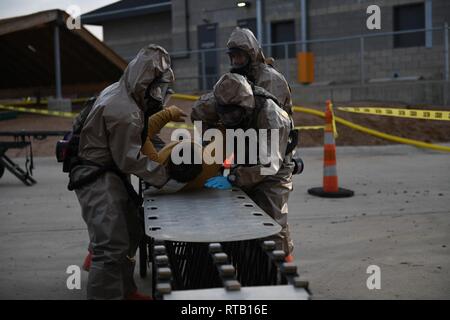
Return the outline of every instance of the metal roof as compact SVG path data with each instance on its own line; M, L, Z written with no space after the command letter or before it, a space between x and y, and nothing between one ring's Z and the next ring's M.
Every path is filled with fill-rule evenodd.
M96 24L100 25L107 21L126 18L169 11L171 10L171 1L167 0L122 0L87 13L81 16L82 23L87 24Z
M54 33L55 25L59 24L60 51L63 94L97 91L106 85L118 80L127 64L120 56L84 28L69 30L66 26L65 22L69 15L62 10L50 10L24 16L0 20L0 58L2 62L0 66L0 97L12 98L33 95L38 91L43 95L53 95L55 85L55 68Z

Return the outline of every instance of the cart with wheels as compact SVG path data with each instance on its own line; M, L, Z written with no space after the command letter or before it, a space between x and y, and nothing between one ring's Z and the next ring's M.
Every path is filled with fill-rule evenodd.
M310 295L307 282L301 280L298 274L297 267L292 263L285 262L286 252L276 249L275 244L270 238L282 229L274 220L263 211L240 189L234 188L230 190L213 190L205 189L187 193L152 195L144 192L144 221L146 237L140 248L141 276L147 276L147 262L154 295L156 299L308 299Z

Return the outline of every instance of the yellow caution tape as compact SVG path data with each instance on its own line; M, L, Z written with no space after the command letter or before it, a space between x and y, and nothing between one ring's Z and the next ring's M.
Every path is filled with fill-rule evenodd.
M188 129L192 129L195 127L191 124L178 123L172 122L170 122L165 125L165 128L177 128ZM316 125L318 126L296 126L295 129L304 130L323 130L325 126L321 125Z
M374 107L339 107L338 109L341 111L367 114L387 116L407 118L420 119L435 120L439 120L450 121L450 111L427 110L411 109L382 108Z
M172 93L171 98L178 99L194 101L197 101L199 98L199 96L190 95L184 94L173 94Z
M450 147L437 145L424 142L416 140L404 138L388 134L371 129L365 127L360 125L358 125L344 119L337 117L337 122L356 130L370 134L377 137L399 143L412 145L418 147L422 148L426 148L435 150L440 151L450 152Z
M418 147L422 148L426 148L441 151L450 152L450 147L442 146L437 145L411 139L404 138L384 133L355 124L349 121L343 119L339 117L335 117L336 122L344 125L356 130L378 137L387 140L399 143L412 145ZM326 117L325 116L324 112L300 106L294 106L292 111L300 112L322 117ZM198 97L191 96L187 96L189 100L196 100ZM183 97L179 95L178 96L174 94L173 97L183 99Z
M325 117L325 113L321 111L313 109L300 106L293 106L292 110L295 112L300 112L317 116L321 117Z
M19 106L24 105L32 105L36 104L36 101L26 100L28 101L5 101L3 102L9 105ZM40 102L43 103L45 102Z
M171 98L185 100L193 101L197 101L199 98L199 96L190 95L182 94L175 94L171 95ZM304 130L323 130L325 126L321 125L317 125L315 126L296 126L295 129ZM178 126L170 123L169 123L165 126L171 128L175 128Z
M37 104L37 100L35 99L31 100L30 98L29 100L21 101L6 101L8 102L3 101L3 103L16 106L27 105L33 105ZM76 104L81 103L86 101L91 98L74 98L76 99L71 99L71 102ZM47 99L44 99L40 100L39 104L48 104L48 100Z
M337 128L336 126L334 110L334 106L332 102L330 102L330 108L332 116L332 125L334 138L337 138L338 136Z
M383 139L399 143L407 144L422 148L426 148L441 151L450 152L450 147L442 146L411 139L404 138L384 133L359 125L353 123L339 117L333 117L335 121L348 127ZM77 115L76 113L53 111L44 110L31 108L15 107L0 105L0 109L49 115L73 118ZM445 111L413 110L407 109L403 111L413 111L430 112L430 118L428 113L422 115L426 119L430 119L432 112L442 113L442 119L438 118L440 115L434 114L435 118L434 120L448 120L450 117L449 112ZM292 111L305 113L321 117L325 117L324 112L300 106L294 106ZM180 94L173 94L172 98L195 101L199 98L197 96ZM172 128L183 128L190 129L194 127L188 124L176 123L168 123L165 127ZM312 130L317 129L323 129L325 126L297 126L296 129ZM409 114L409 117L417 117L417 114ZM402 110L400 109L389 109L392 110ZM370 108L360 108L363 109L372 109ZM376 110L381 108L372 108ZM339 108L340 111L343 108Z
M322 125L318 125L316 126L297 126L293 127L296 129L303 130L322 130L326 127Z
M71 99L72 104L73 103L77 103L75 104L85 102L91 98L89 97L87 98L81 98Z
M52 111L40 109L31 108L27 107L20 107L8 106L0 105L0 109L15 111L45 115L54 116L64 117L69 118L73 118L77 116L78 114L76 113L56 111ZM171 128L178 128L193 129L193 125L189 124L181 123L170 122L164 127Z
M439 151L450 152L450 147L437 145L424 142L416 140L404 138L393 135L388 134L375 130L356 124L336 116L336 122L356 130L375 136L379 138L399 143L412 145L418 147L431 149ZM303 107L294 106L293 111L297 112L301 112L317 116L325 117L325 113L320 111Z
M42 109L38 109L26 107L20 107L8 106L0 105L0 109L16 111L22 112L39 114L44 115L56 116L69 118L73 118L77 116L77 113L68 112L56 111L51 111Z

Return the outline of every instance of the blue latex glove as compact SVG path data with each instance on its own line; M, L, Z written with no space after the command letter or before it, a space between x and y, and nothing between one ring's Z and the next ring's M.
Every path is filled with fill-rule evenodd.
M232 187L231 183L230 183L226 177L222 176L215 176L217 177L213 177L207 180L204 185L206 188L210 188L224 190L231 189Z

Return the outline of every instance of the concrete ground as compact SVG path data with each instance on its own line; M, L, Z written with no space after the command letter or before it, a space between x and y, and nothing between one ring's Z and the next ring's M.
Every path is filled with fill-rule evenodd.
M450 299L450 155L396 145L379 147L338 147L338 171L341 186L355 191L355 197L346 199L323 199L308 195L306 189L322 185L322 148L301 149L306 166L305 172L294 179L295 188L290 199L290 225L296 248L296 259L302 278L309 281L315 299ZM82 272L81 290L67 290L66 283L68 266L81 264L86 252L88 237L75 194L66 190L67 179L53 158L35 158L35 177L39 184L28 188L8 172L0 180L0 299L84 299L87 274ZM371 265L378 265L381 271L381 289L369 290L366 285L367 269ZM142 291L149 291L149 283L137 278ZM19 159L21 166L25 162Z

